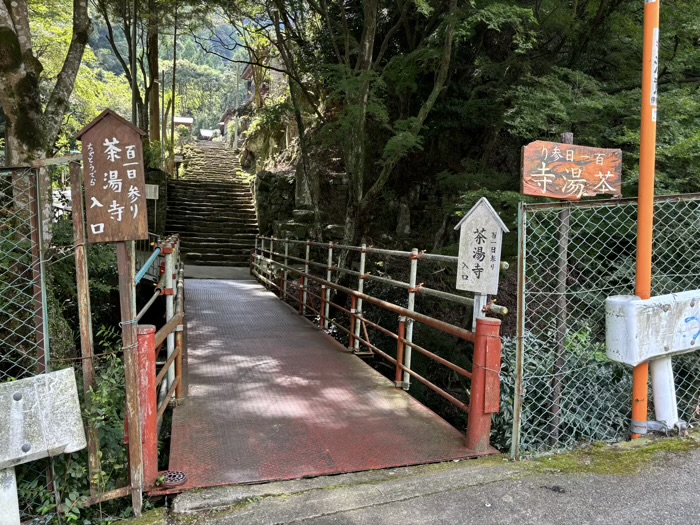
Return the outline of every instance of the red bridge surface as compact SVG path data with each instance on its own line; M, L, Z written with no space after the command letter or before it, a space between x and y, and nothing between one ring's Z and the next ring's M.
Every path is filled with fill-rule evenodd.
M242 483L272 481L436 462L479 455L465 448L463 434L370 367L254 281L186 280L186 303L189 391L184 404L174 410L169 469L186 472L189 481L177 490Z

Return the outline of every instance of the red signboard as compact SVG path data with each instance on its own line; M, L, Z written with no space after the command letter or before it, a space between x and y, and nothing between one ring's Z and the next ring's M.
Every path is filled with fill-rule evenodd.
M523 147L521 192L525 195L553 198L567 200L577 200L585 196L608 195L621 196L621 149L606 149L543 141L535 141Z
M88 242L92 243L113 242L131 240L148 239L148 233L142 139L144 132L110 110L106 110L76 136L82 141Z

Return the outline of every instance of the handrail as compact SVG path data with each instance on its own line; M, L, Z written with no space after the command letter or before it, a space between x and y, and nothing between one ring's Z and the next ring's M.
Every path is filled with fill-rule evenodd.
M360 271L346 270L333 264L333 253L340 245L307 241L293 241L257 236L255 249L251 253L251 272L259 281L278 292L281 299L298 304L300 315L310 311L318 316L320 328L325 329L332 325L350 338L348 348L359 355L360 346L388 361L395 367L395 386L409 390L408 378L414 379L470 415L467 436L468 447L484 452L488 448L491 414L499 410L500 396L500 320L477 317L474 332L415 311L414 297L418 293L432 294L439 298L466 303L468 298L430 289L416 283L417 265L420 255L416 249L411 252L395 252L391 250L373 250L374 253L409 255L411 263L411 282L405 283L384 277L372 276L365 272L365 256L369 249L350 247L361 253ZM473 367L470 371L430 351L412 340L413 326L417 322L474 344ZM411 366L411 349L470 381L470 404L465 403L418 373ZM378 281L407 290L409 297L408 306L404 307L364 293L363 282L373 277ZM365 302L398 315L398 334L363 317L362 306ZM371 342L367 330L367 325L394 340L396 345L396 358ZM349 274L358 278L358 291L332 281L332 272ZM328 248L328 262L325 264L310 260L310 246ZM331 301L331 289L350 297L353 306L349 308ZM302 259L289 254L289 244L306 245L306 258ZM331 308L350 317L350 329L330 316ZM291 293L286 289L290 274L299 280L299 293ZM312 274L310 268L325 270L325 278ZM275 243L284 243L284 254L275 251ZM305 264L303 269L290 265L290 260ZM310 283L320 287L320 293L310 290Z
M184 318L184 313L180 312L172 317L161 329L157 331L155 336L156 346L160 346L166 340L168 335L172 334L175 330L181 323Z
M284 258L327 270L338 272L357 277L361 279L374 281L406 289L411 289L411 284L384 277L380 277L369 272L363 273L341 267L328 265L273 251L264 247L259 250L269 255ZM430 296L471 307L474 307L474 298L429 288L420 283L415 289L415 293L426 296ZM260 236L259 240L269 240L273 242L300 244L327 248L331 246L334 248L351 249L362 252L362 248L350 247L328 243L321 243L309 241L298 241ZM457 264L457 257L418 252L417 256L418 260L431 260ZM378 249L367 247L363 253L388 254L411 258L416 255L412 252L406 252L391 250ZM508 308L492 303L487 306L490 312L499 315L508 315ZM505 270L509 265L503 260L500 267Z
M426 325L463 339L470 342L474 341L474 334L470 331L464 329L437 319L407 309L394 304L334 283L270 259L264 259L268 262L275 266L295 273L306 278L314 280L320 284L334 289L385 309L397 314L397 315L407 317ZM261 255L257 258L263 258Z
M164 412L173 399L177 402L183 399L186 384L183 368L185 364L185 351L183 334L184 326L184 265L180 260L180 243L177 234L161 241L156 249L164 259L160 281L153 295L136 317L141 318L160 295L166 296L166 322L157 332L153 325L139 325L138 346L139 372L138 381L140 404L140 417L143 429L143 461L144 479L146 490L154 489L158 474L158 434ZM167 359L158 371L156 359L158 351L167 340ZM158 391L161 384L163 395L158 400ZM151 265L156 258L152 256Z
M402 317L408 318L470 342L475 342L475 334L450 324L403 308L393 304L336 284L268 259L257 255L258 259L263 259L270 264L298 274L306 279L311 279L324 286L328 286L347 294L398 314ZM322 304L321 311L317 310L309 305L306 307L321 317L321 325L326 320L340 330L350 336L353 341L357 341L395 366L397 370L396 377L397 386L403 386L405 381L401 381L400 374L405 373L414 378L427 387L465 412L470 413L470 406L461 401L406 366L398 360L393 358L373 344L348 330L333 319L329 319L323 312L324 298L310 292L307 294L319 298ZM445 364L446 360L401 337L396 337L404 347L415 349L424 355L452 369L470 380L473 374L455 365L449 366ZM254 270L254 274L269 285L280 290L279 285L264 277ZM334 303L330 303L333 307L347 311ZM366 323L366 319L361 319L361 323Z
M161 252L161 248L156 247L154 251L151 255L145 262L141 268L137 273L135 277L135 284L138 284L145 275L151 266L159 256Z

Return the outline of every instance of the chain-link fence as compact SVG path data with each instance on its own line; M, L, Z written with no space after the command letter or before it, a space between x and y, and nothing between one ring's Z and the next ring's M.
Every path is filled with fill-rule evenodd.
M605 351L605 299L612 295L635 295L636 199L613 201L522 205L520 216L520 301L516 390L520 395L516 401L511 452L514 456L571 447L584 442L620 440L628 436L631 411L632 368L608 360ZM700 194L656 198L655 210L653 277L653 295L700 288ZM674 359L680 418L692 423L700 418L700 356L692 354Z
M44 261L42 260L38 172L30 169L0 170L0 382L30 377L46 371L48 360L48 318L44 282ZM17 467L18 484L22 487L20 502L23 518L32 515L37 504L34 495L50 491L51 476L48 460Z

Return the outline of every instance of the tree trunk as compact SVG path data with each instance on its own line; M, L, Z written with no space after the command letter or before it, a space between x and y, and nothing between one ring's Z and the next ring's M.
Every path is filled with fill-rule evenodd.
M147 31L147 52L149 76L150 87L149 96L149 111L150 115L149 120L149 135L151 142L160 141L161 139L160 113L159 72L159 34L158 13L156 0L149 0L149 17Z

